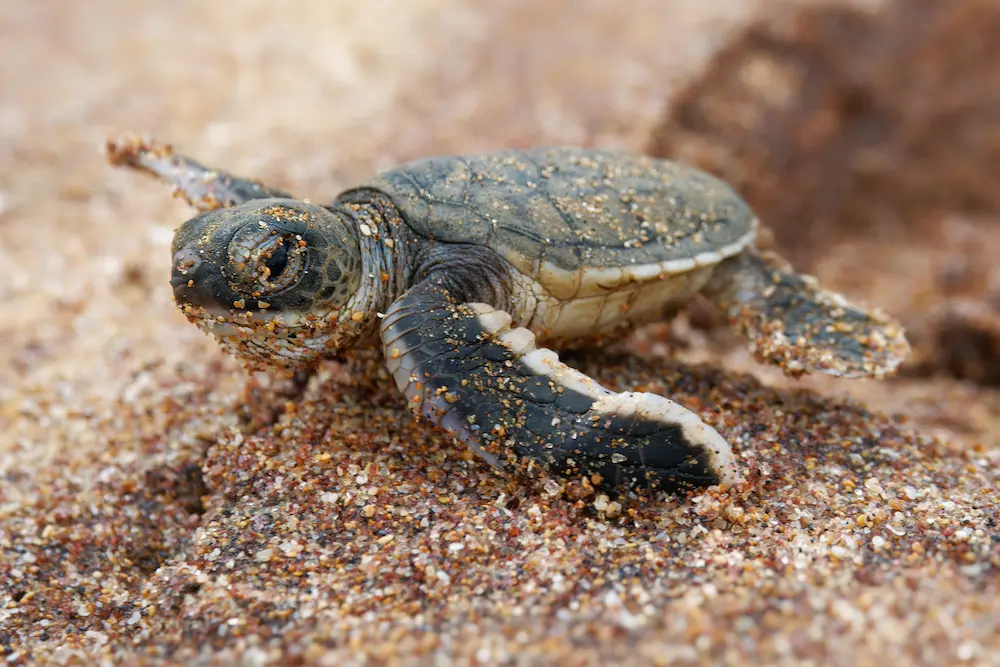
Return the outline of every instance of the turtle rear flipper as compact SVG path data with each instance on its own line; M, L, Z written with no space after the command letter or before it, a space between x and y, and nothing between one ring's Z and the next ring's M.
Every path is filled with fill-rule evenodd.
M748 338L750 350L758 361L780 366L788 376L795 377L814 371L842 377L882 377L892 374L910 352L902 327L883 312L851 304L841 295L825 290L810 276L795 273L787 263L775 254L748 250L719 264L703 293L726 312L732 326Z
M381 337L388 367L414 411L456 436L494 464L509 457L536 462L556 476L587 477L607 490L622 486L681 490L723 482L732 483L739 478L734 457L726 441L696 415L675 402L651 393L615 393L561 362L553 351L535 347L534 336L525 328L510 328L511 316L490 306L453 297L463 288L450 289L446 267L441 276L431 275L395 301L382 322Z

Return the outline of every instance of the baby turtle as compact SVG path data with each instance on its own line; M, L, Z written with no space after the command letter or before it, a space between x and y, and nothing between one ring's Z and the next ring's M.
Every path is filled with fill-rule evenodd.
M670 316L700 292L720 307L749 341L756 359L781 366L791 376L816 371L847 377L882 377L893 372L909 351L901 327L880 312L863 310L794 271L778 257L755 249L758 221L746 203L724 182L686 165L609 150L546 148L424 159L392 169L340 194L331 205L315 205L258 182L204 166L155 142L131 137L108 145L110 161L150 173L169 183L201 213L181 225L174 236L172 285L177 303L187 317L252 368L306 368L350 348L380 345L393 378L414 410L493 461L534 461L556 475L586 476L600 488L659 487L672 491L739 480L741 472L727 441L691 411L659 394L611 391L561 361L551 349L618 337L633 326Z

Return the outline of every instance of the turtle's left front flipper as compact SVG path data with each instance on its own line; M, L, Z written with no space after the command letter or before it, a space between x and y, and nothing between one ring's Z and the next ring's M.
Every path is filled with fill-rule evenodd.
M238 205L251 200L276 197L287 198L289 194L250 179L240 178L219 169L210 169L190 158L174 151L171 146L135 136L126 136L107 143L106 149L109 162L116 166L123 166L147 173L171 185L190 204L201 211L206 211Z
M784 260L774 254L748 250L719 264L703 293L726 313L732 326L748 338L751 351L759 362L780 366L787 375L795 377L806 373L820 372L843 377L868 377L881 378L892 374L909 354L910 349L901 326L882 311L865 309L850 303L839 294L825 290L812 277L795 273Z
M612 392L585 375L563 364L552 350L536 348L533 334L523 328L510 329L511 316L484 303L465 303L461 287L453 286L443 277L430 276L395 301L381 324L381 337L389 369L415 411L445 429L495 463L511 454L538 462L554 475L574 477L585 475L604 487L654 487L676 490L738 480L739 472L727 441L691 411L657 394Z

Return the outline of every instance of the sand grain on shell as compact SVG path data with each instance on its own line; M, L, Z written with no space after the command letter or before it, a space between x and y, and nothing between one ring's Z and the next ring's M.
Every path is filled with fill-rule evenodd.
M4 48L21 55L0 64L2 83L19 94L0 107L0 254L8 270L0 289L6 312L0 395L0 649L12 664L419 664L691 664L709 662L872 664L895 654L901 664L998 663L997 444L928 436L923 415L888 417L840 399L763 386L748 376L666 361L658 343L637 338L630 353L566 357L610 387L663 392L704 416L732 442L751 475L747 486L680 499L609 499L552 480L501 476L428 427L413 421L377 358L330 364L304 391L267 377L249 378L174 310L167 285L169 234L187 211L153 184L107 170L98 149L107 135L125 129L150 130L210 160L319 199L378 166L432 152L548 142L641 146L675 80L693 73L728 27L744 19L750 6L632 0L626 13L599 2L517 2L478 11L463 3L416 2L343 9L315 1L292 15L270 3L176 3L169 8L104 0L83 7L19 3L0 17ZM563 38L547 27L571 7L579 24ZM717 362L721 351L699 343L691 350ZM842 384L816 384L825 394L844 394ZM941 408L959 420L965 401Z

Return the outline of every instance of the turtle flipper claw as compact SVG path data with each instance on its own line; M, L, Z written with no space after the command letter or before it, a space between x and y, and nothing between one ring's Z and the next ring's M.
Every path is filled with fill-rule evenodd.
M389 370L415 411L456 436L493 463L502 463L511 453L516 460L533 460L558 476L586 476L604 488L649 487L676 490L738 480L739 476L731 448L719 434L688 409L661 396L647 393L615 393L561 362L553 351L535 346L533 334L522 328L510 328L511 316L483 303L458 303L443 286L428 278L395 301L381 324L381 338Z
M781 366L787 375L794 377L814 372L853 378L865 377L880 378L893 374L910 351L902 327L882 311L855 306L839 294L823 289L813 277L793 272L786 262L776 255L747 251L720 264L704 293L726 312L733 327L747 337L751 351L758 362Z

